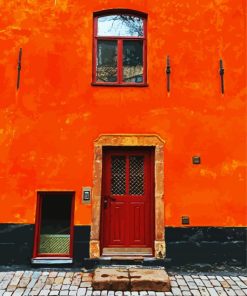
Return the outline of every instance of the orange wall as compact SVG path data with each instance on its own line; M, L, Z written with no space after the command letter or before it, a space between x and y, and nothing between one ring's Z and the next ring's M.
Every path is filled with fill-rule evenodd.
M95 0L91 1L73 0L17 0L0 1L0 212L0 223L35 223L36 189L76 190L75 224L91 224L91 207L80 203L82 186L92 186L93 142L101 133L156 133L166 141L165 154L165 225L181 226L181 215L189 215L192 226L247 226L247 220L245 171L246 167L246 87L245 0L206 0L170 1L150 0ZM148 13L148 88L91 87L92 75L92 45L93 11L120 7L139 10ZM16 92L17 59L19 47L23 47L23 56L20 91ZM171 58L171 95L166 95L165 60L168 53ZM222 96L220 92L219 60L222 56L224 62L226 94ZM201 155L202 164L197 166L191 164L192 155Z

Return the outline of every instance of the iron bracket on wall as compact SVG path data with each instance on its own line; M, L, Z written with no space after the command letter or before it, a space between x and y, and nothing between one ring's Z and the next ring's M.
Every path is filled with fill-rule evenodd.
M22 48L19 49L18 63L17 70L18 70L17 77L17 90L19 89L20 85L20 73L21 69L22 53Z
M221 93L224 94L224 72L223 61L221 58L219 64L220 65L220 69L219 72L221 79Z
M166 67L167 83L167 92L170 93L170 77L171 71L170 62L170 58L171 57L167 56L166 63Z

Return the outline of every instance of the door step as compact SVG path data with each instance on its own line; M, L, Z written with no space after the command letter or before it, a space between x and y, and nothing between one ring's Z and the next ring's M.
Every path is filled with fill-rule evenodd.
M135 261L142 261L147 257L141 256L130 256L124 255L126 256L101 256L99 259L103 261L105 260L109 260L124 261L124 260L126 261L130 260Z
M132 257L130 258L137 257L149 257L153 255L152 248L118 248L114 247L116 248L103 248L102 255L104 257Z
M164 268L160 269L135 268L119 267L114 268L99 268L95 269L93 277L92 284L93 289L98 290L128 291L145 291L149 290L159 292L167 292L171 290L170 280Z

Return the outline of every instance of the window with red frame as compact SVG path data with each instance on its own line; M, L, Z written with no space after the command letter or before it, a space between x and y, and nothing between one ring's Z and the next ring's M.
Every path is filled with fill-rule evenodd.
M143 16L126 13L113 13L115 14L100 15L95 17L94 22L94 72L93 83L101 85L146 85L146 18Z
M37 212L36 225L35 238L34 253L33 257L72 257L73 237L73 210L74 192L51 192L39 192L38 197Z

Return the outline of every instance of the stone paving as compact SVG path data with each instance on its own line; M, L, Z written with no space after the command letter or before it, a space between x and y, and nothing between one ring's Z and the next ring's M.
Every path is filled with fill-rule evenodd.
M143 291L138 292L122 291L98 291L92 289L92 274L87 272L80 272L50 271L0 271L0 296L25 296L38 295L43 296L50 295L54 295L103 296L173 296L215 296L219 295L224 296L243 296L247 295L247 276L216 275L178 274L174 274L170 275L171 285L171 292L165 292Z

